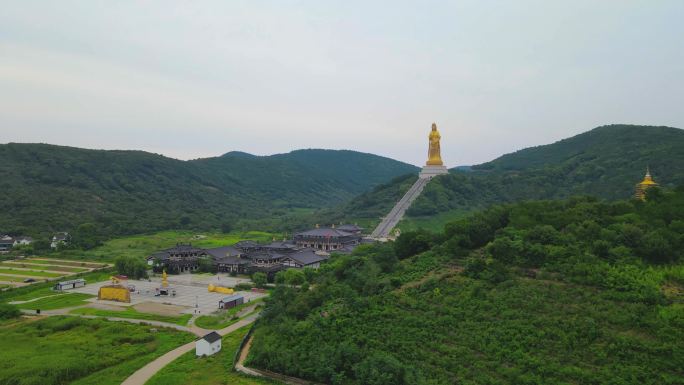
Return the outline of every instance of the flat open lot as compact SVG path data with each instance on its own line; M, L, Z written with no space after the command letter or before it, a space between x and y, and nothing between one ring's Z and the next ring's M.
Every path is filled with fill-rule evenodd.
M131 303L124 303L109 301L101 301L94 298L88 300L95 304L104 304L112 306L130 306L146 308L152 308L154 303L172 305L174 306L158 306L153 313L163 313L169 315L174 312L178 314L194 314L196 310L201 314L209 314L218 310L218 301L227 296L226 294L208 292L207 287L209 283L218 284L222 286L231 287L240 282L249 282L249 279L230 277L226 275L199 275L185 274L176 276L169 276L169 290L176 290L176 296L163 296L155 297L156 288L161 287L161 279L157 277L146 280L128 280L127 285L134 285L136 290L131 293ZM90 294L97 296L100 286L111 284L110 280L86 285L86 287L69 290L71 292ZM247 292L238 292L245 296L245 302L266 296L266 294Z

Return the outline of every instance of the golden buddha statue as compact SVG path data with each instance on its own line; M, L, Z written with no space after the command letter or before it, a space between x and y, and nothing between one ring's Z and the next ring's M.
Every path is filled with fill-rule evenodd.
M167 288L169 286L168 283L168 277L165 269L164 268L162 275L162 286L163 288Z
M441 136L439 132L435 123L432 124L432 129L429 135L429 142L428 159L425 165L432 166L442 166L443 162L441 158L440 146L440 142Z

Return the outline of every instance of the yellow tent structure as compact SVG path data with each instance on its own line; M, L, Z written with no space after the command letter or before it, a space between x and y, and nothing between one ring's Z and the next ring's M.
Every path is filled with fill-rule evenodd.
M129 289L121 285L114 284L112 285L106 285L101 287L98 292L98 300L106 300L122 302L130 303L130 293Z

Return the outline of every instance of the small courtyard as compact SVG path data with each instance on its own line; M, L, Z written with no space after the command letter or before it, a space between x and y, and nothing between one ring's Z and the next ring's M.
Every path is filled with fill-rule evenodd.
M85 287L67 290L71 293L80 293L94 295L95 297L88 300L95 307L101 308L106 307L112 310L117 307L122 308L132 306L138 311L163 315L198 314L209 314L218 311L219 301L230 295L208 291L208 284L226 287L233 287L238 284L252 282L247 278L232 277L222 274L215 275L205 274L184 274L180 275L170 275L168 279L170 293L175 291L175 295L165 295L155 296L157 289L161 287L161 277L152 277L148 280L128 280L123 284L135 286L135 290L130 293L131 303L98 300L97 295L100 287L111 284L111 281L106 281L94 283L88 283ZM235 291L244 296L244 302L248 303L268 294L248 291Z

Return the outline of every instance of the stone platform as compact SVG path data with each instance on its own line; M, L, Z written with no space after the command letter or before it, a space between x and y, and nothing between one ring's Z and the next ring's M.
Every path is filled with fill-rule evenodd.
M446 166L427 165L422 168L422 169L419 175L419 178L423 179L424 178L430 179L431 178L438 175L448 174L448 170Z

